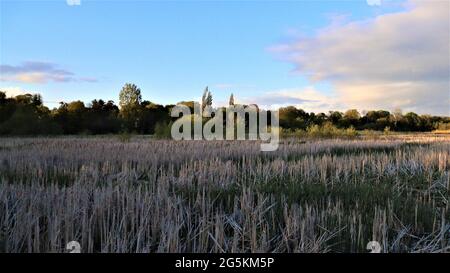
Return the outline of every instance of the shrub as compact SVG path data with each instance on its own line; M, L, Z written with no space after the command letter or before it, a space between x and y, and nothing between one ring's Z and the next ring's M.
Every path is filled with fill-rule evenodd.
M131 138L131 134L125 131L122 132L117 136L120 142L125 143L129 142Z
M154 136L159 139L167 139L171 138L171 130L172 122L168 123L164 121L165 122L158 122L155 126Z
M306 135L309 137L327 138L342 137L356 137L358 134L354 127L350 127L346 129L340 129L333 125L332 123L327 122L320 126L318 125L314 125L307 128Z

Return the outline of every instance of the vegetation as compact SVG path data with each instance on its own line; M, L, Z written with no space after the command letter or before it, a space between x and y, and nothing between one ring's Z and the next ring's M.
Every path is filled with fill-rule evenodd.
M260 143L249 141L182 141L150 140L137 136L122 141L115 137L0 138L0 252L64 252L66 243L73 240L80 241L83 252L349 252L365 252L368 241L375 240L381 243L384 252L450 252L450 186L449 182L450 138L444 135L421 135L408 136L390 135L383 139L328 139L299 141L295 138L284 140L276 152L264 153L259 152Z
M436 129L436 130L432 131L435 133L442 134L450 134L450 123L446 123L442 122L443 123L439 123Z
M335 126L330 122L326 122L321 125L313 125L309 126L306 130L302 130L298 129L293 131L291 130L282 130L282 136L287 137L311 138L353 138L359 135L359 134L352 126L348 128L344 129L340 129Z
M51 110L44 106L41 96L28 94L7 98L4 92L0 92L0 135L26 135L87 134L116 134L120 132L143 134L154 134L157 123L161 132L161 126L170 124L172 120L169 113L174 105L160 105L142 99L141 91L136 85L127 83L119 93L119 107L112 101L94 100L86 106L82 101L61 102L59 106ZM291 106L280 109L280 125L284 130L286 134L295 135L331 136L354 135L358 131L364 130L385 132L398 131L402 132L413 131L434 131L447 134L450 125L450 117L441 117L408 113L404 115L398 110L393 113L386 111L369 111L362 116L355 108L345 112L331 111L327 114L323 113L309 113ZM212 94L207 87L202 95L202 108L212 105ZM194 108L194 101L179 102L192 108ZM229 101L229 105L235 105L235 97L231 95Z
M172 119L169 114L174 105L159 105L142 99L141 90L134 84L125 84L120 93L119 107L113 101L93 100L88 106L81 101L61 102L59 107L51 110L44 106L41 96L28 94L9 98L0 91L0 163L0 252L64 252L66 243L73 240L79 241L84 252L365 252L367 242L374 240L380 242L384 252L450 252L450 175L448 166L450 162L450 118L388 111L372 111L362 114L353 108L345 112L309 113L291 106L280 109L280 122L283 138L277 151L262 154L259 141L169 141ZM202 99L202 108L212 105L212 94L206 87ZM408 131L433 131L438 134L420 134ZM194 101L179 102L193 109ZM134 134L151 134L155 137L151 139ZM237 105L232 94L228 105ZM79 136L49 137L62 134ZM42 137L7 137L14 135Z
M160 122L156 124L154 132L154 136L157 138L162 139L170 139L171 137L171 123L164 122Z

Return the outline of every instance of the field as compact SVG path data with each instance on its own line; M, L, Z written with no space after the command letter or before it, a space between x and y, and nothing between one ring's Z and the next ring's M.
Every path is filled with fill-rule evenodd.
M221 141L217 142L154 140L141 136L122 139L114 136L92 137L18 138L0 138L0 252L67 252L65 246L71 240L79 241L83 252L366 252L367 242L374 240L381 244L383 252L450 252L450 175L448 167L450 162L450 137L446 135L428 135L361 137L354 139L284 139L276 152L262 153L258 142L240 141Z

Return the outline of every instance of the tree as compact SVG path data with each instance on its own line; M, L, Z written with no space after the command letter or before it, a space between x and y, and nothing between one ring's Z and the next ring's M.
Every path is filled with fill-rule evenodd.
M78 100L79 101L74 101L69 103L67 106L68 113L69 112L75 114L82 114L85 110L85 106L83 102Z
M325 113L318 113L317 115L312 112L308 115L310 116L310 120L308 122L307 126L309 126L313 124L316 124L321 125L327 121L327 117Z
M340 123L343 117L343 113L342 113L338 111L330 111L329 114L329 119L332 123L333 125L338 126Z
M343 118L345 128L346 127L351 126L356 127L358 124L360 117L360 116L359 112L355 109L351 109L346 111Z
M74 101L69 103L61 102L59 108L54 110L52 114L53 114L54 119L60 126L65 134L77 134L87 130L85 123L87 119L85 115L87 111L83 102L81 101Z
M119 96L120 114L123 119L125 123L126 129L129 131L135 131L138 129L140 106L142 98L141 95L141 90L134 84L126 83L120 92Z
M1 91L0 92L0 104L2 104L6 102L6 93Z
M118 118L119 108L115 105L113 101L106 102L100 99L101 100L93 100L87 114L88 116L87 121L86 119L87 128L91 133L95 134L116 133L120 131L120 119Z
M360 117L360 129L380 130L384 130L387 127L395 127L395 121L394 123L393 116L387 111L382 110L378 110L376 111L367 111L367 112L364 117Z
M413 112L408 112L404 117L406 121L407 125L407 130L410 131L418 131L420 127L420 116Z
M31 100L31 104L32 104L37 107L43 105L42 96L39 94L33 94Z
M145 134L155 134L159 136L167 136L170 124L177 119L170 116L171 110L175 105L161 105L147 101L142 101L141 92L137 85L126 83L120 93L120 108L112 101L94 100L86 107L83 101L61 102L59 107L50 111L44 104L40 94L23 94L13 97L7 97L5 92L0 91L0 135L18 135L77 134L87 132L97 134L117 133L124 130ZM383 110L367 111L362 118L356 109L351 109L344 113L331 110L327 116L323 113L308 113L293 106L280 108L279 114L281 127L293 130L307 130L307 128L347 128L352 126L359 130L364 129L404 131L429 131L439 128L450 129L450 117L421 115L411 112L403 115L401 110L395 110L392 114ZM211 106L212 102L212 94L206 86L202 98L202 107ZM193 111L198 102L188 101L178 103L188 106ZM229 102L230 106L235 104L234 95L230 94ZM224 113L227 109L223 107L216 110ZM249 127L247 116L245 116L245 127ZM259 111L257 105L249 105L254 107ZM226 114L222 122L226 123Z
M232 92L229 99L229 105L232 106L234 105L234 97Z
M17 103L20 104L29 105L27 104L32 104L33 99L33 95L31 94L24 94L22 95L18 95L14 98Z
M121 107L121 111L124 108L131 108L138 107L140 104L142 99L141 94L141 90L134 84L126 83L122 89L119 95L119 106Z
M355 109L350 109L345 112L344 117L345 118L349 120L357 120L361 117L360 116L359 112Z
M5 98L7 97L2 95L0 91L0 134L23 135L56 134L60 132L57 125L51 118L49 109L42 104L42 98L39 94L34 95L30 94L19 95L13 98Z
M139 127L139 132L145 134L154 134L156 127L157 124L163 125L161 124L168 124L170 120L170 114L164 106L147 101L143 101L141 105L141 111Z
M211 106L212 104L212 95L207 86L204 91L202 98L202 112L206 106Z
M309 119L310 118L308 114L304 110L295 108L294 106L287 106L289 107L284 107L279 109L280 126L287 129L306 129L308 125Z

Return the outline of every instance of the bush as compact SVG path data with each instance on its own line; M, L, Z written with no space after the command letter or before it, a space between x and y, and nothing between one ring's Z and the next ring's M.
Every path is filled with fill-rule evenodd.
M319 125L315 125L308 127L306 131L306 135L309 137L327 138L340 137L355 137L359 134L358 133L353 126L350 127L346 129L340 129L335 126L329 122L327 122L320 126Z
M125 131L121 132L118 136L119 141L123 143L125 143L129 142L131 138L131 134Z
M442 122L438 124L437 129L438 130L450 130L450 123L446 123Z
M164 121L165 122L158 122L155 126L154 132L154 136L159 139L167 139L171 138L171 130L172 122L168 123Z

